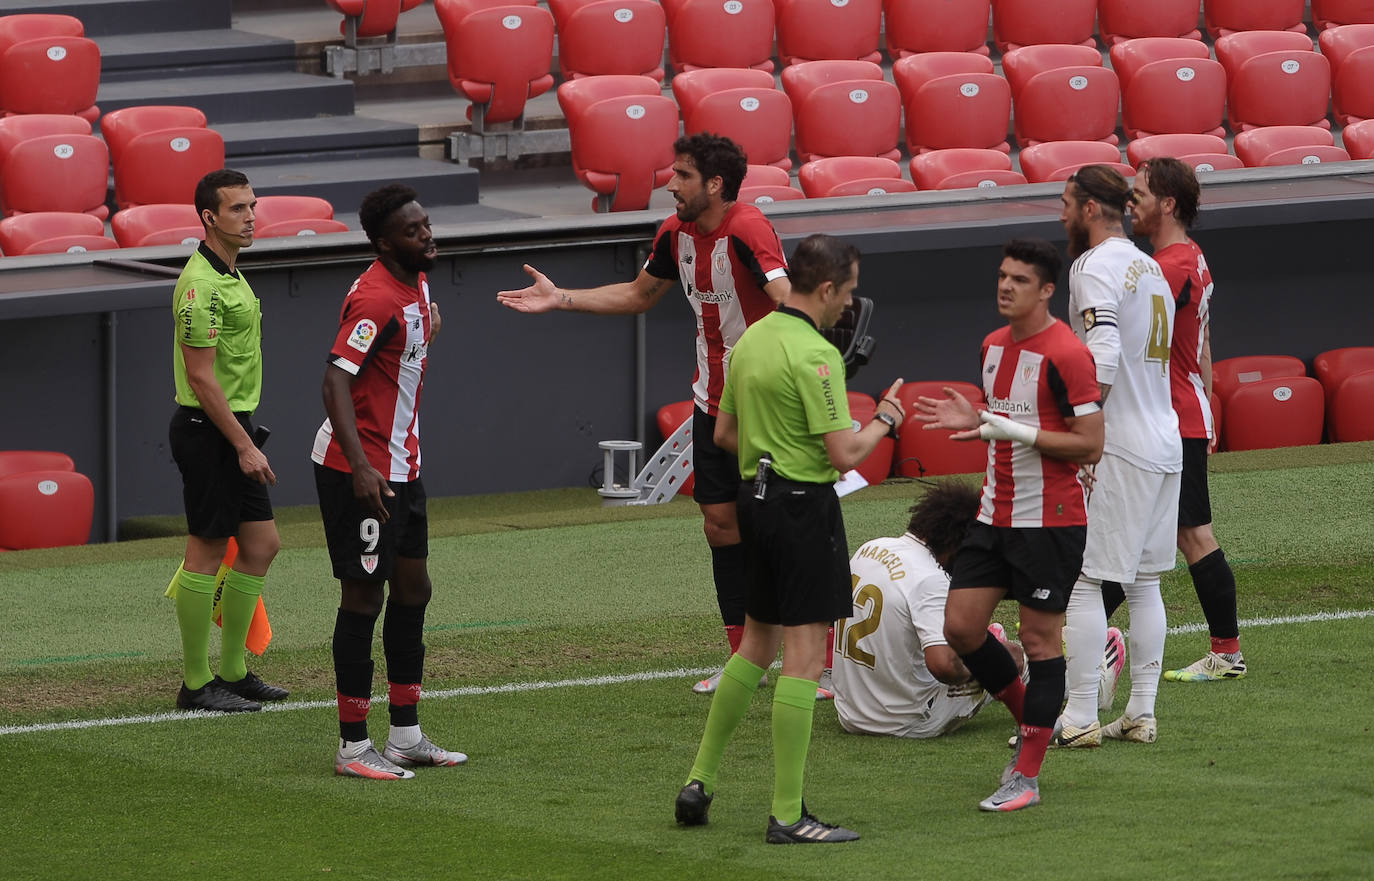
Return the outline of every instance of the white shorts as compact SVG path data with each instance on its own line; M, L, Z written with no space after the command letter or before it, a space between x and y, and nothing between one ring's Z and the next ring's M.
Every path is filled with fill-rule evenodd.
M973 717L985 706L994 700L985 690L969 696L949 697L948 686L941 685L939 691L929 702L927 710L918 716L897 716L884 708L868 718L854 718L845 700L836 699L837 716L842 728L849 733L921 739L932 738L953 732Z
M1104 454L1095 469L1096 480L1089 500L1087 534L1082 570L1083 577L1131 585L1141 574L1152 576L1174 569L1176 559L1178 508L1181 473L1165 473L1142 470L1119 456Z

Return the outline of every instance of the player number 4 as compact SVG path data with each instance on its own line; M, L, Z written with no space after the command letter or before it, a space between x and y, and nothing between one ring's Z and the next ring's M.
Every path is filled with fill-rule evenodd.
M1171 341L1171 332L1166 301L1161 295L1151 295L1151 322L1145 357L1146 361L1160 363L1163 374L1167 376Z

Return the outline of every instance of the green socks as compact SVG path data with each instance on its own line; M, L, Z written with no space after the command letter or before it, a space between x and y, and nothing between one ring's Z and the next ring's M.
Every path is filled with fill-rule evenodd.
M727 662L712 701L700 747L687 782L700 779L707 794L714 792L717 773L725 747L736 728L747 712L752 698L765 671L736 653ZM814 683L812 683L812 698L814 703Z
M232 683L241 680L247 675L244 653L246 639L264 584L264 577L250 575L231 569L226 576L220 604L222 633L222 644L220 662L220 677Z
M805 767L812 729L817 682L793 677L782 676L776 681L772 718L772 730L775 771L775 786L771 814L779 823L790 825L800 820Z
M204 686L213 679L209 666L209 655L208 646L216 576L189 572L179 568L174 580L178 583L178 589L175 593L175 605L181 636L183 652L183 677L187 688L194 690Z

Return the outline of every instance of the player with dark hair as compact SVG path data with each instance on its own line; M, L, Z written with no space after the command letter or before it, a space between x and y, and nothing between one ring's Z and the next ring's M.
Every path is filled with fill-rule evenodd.
M1238 679L1248 670L1240 650L1235 577L1213 532L1207 473L1208 442L1215 435L1210 405L1211 387L1210 303L1214 285L1204 255L1187 233L1197 216L1201 192L1193 168L1175 158L1159 157L1143 162L1134 181L1134 232L1147 236L1176 300L1176 316L1170 356L1170 373L1173 407L1178 415L1183 451L1177 544L1186 561L1209 629L1212 648L1205 657L1184 668L1163 672L1166 680L1187 682Z
M780 241L771 224L755 206L735 201L748 164L744 152L729 139L706 132L677 139L673 175L667 187L677 201L676 213L660 226L650 258L634 280L581 290L562 289L528 264L523 268L535 281L528 288L498 292L498 301L520 312L545 312L557 309L604 314L637 314L651 309L678 280L696 316L696 371L692 388L695 404L692 433L694 494L703 515L706 539L710 547L717 599L732 654L738 648L744 625L744 561L735 502L739 469L734 455L715 446L713 438L721 391L727 375L726 357L747 326L773 311L790 290L789 271ZM694 685L697 693L712 694L720 680L719 673Z
M985 337L981 350L982 376L988 407L981 412L959 393L946 387L945 398L918 397L916 416L930 429L955 430L954 440L990 440L988 464L978 515L954 559L945 616L945 637L975 679L1010 710L1020 728L1016 754L1003 772L1000 788L978 805L984 811L1016 811L1039 803L1039 773L1065 690L1065 663L1061 638L1065 610L1081 567L1088 520L1079 466L1099 460L1103 443L1103 420L1091 353L1069 328L1048 312L1061 264L1056 248L1040 240L1014 240L1005 247L997 284L998 311L1009 323ZM1021 636L1029 677L1023 684L1012 654L987 628L998 602L1008 596L1018 601Z
M856 432L849 416L842 357L819 331L833 325L850 302L858 281L858 250L826 235L811 235L801 242L790 260L793 285L782 306L747 329L731 353L715 428L716 445L738 455L738 508L747 573L746 616L739 650L728 660L714 695L696 759L674 806L679 824L705 825L724 749L747 711L765 668L786 645L773 699L772 726L775 781L766 841L775 844L844 842L859 838L855 832L819 821L807 811L801 794L819 681L824 665L830 624L850 611L847 535L833 482L868 456L883 437L894 432L904 415L896 395L901 379L885 392L874 420Z
M266 487L277 479L254 437L251 415L260 402L262 386L261 304L236 266L238 252L253 243L256 198L245 174L223 168L208 174L196 186L194 201L206 235L177 280L174 296L175 333L174 364L177 408L169 427L170 449L181 473L189 536L183 561L167 590L175 602L183 650L183 681L176 702L178 708L236 712L260 710L261 701L284 700L289 691L266 683L245 668L245 643L266 574L281 545ZM210 674L208 646L217 574L232 536L239 548L232 568L225 575L221 599L222 643L219 676Z
M1175 312L1175 299L1159 266L1124 235L1123 218L1133 192L1120 173L1107 166L1089 164L1068 178L1061 198L1063 222L1075 260L1070 271L1070 318L1075 331L1093 353L1105 420L1103 456L1094 469L1083 568L1065 613L1069 695L1052 742L1055 747L1096 747L1106 738L1150 744L1157 736L1155 705L1167 627L1159 577L1174 566L1182 453L1177 418L1171 402L1169 359ZM1123 715L1103 728L1098 721L1099 651L1108 631L1102 593L1104 581L1122 584L1130 614L1129 658L1132 690Z
M905 535L875 539L862 545L850 560L853 615L837 623L837 660L833 673L836 709L841 726L848 732L927 739L952 732L969 720L991 700L944 637L945 605L949 590L948 567L980 510L980 492L972 487L952 480L935 484L912 508ZM1019 645L1008 645L1019 669L1024 670L1024 657ZM1002 635L1002 627L993 624L994 635Z
M367 194L359 209L359 219L378 257L355 282L345 298L322 389L326 416L312 449L319 500L334 576L340 580L341 597L332 640L341 739L335 762L336 774L382 780L413 778L409 766L462 764L467 756L435 746L421 731L418 714L424 660L423 625L432 587L427 568L428 547L426 497L420 476L419 409L429 346L442 324L437 305L431 301L425 273L433 267L437 254L428 217L412 188L394 183ZM381 753L367 736L373 671L370 643L385 600L382 646L387 668L390 733Z

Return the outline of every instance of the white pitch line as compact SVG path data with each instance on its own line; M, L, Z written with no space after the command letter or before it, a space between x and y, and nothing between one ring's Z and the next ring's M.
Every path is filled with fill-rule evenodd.
M590 687L703 676L717 672L717 668L681 668L677 669L570 679L510 683L492 686L472 686L424 692L426 700L525 692L574 687ZM181 722L221 718L227 715L205 711L174 711L146 715L0 727L0 736L170 722ZM1303 615L1246 619L1239 622L1241 630L1257 627L1300 624L1374 617L1374 609L1329 612L1320 612ZM291 701L264 705L263 712L282 712L337 707L335 700L321 701ZM1176 625L1166 630L1170 636L1206 631L1206 623ZM373 703L386 703L386 696L373 697Z

